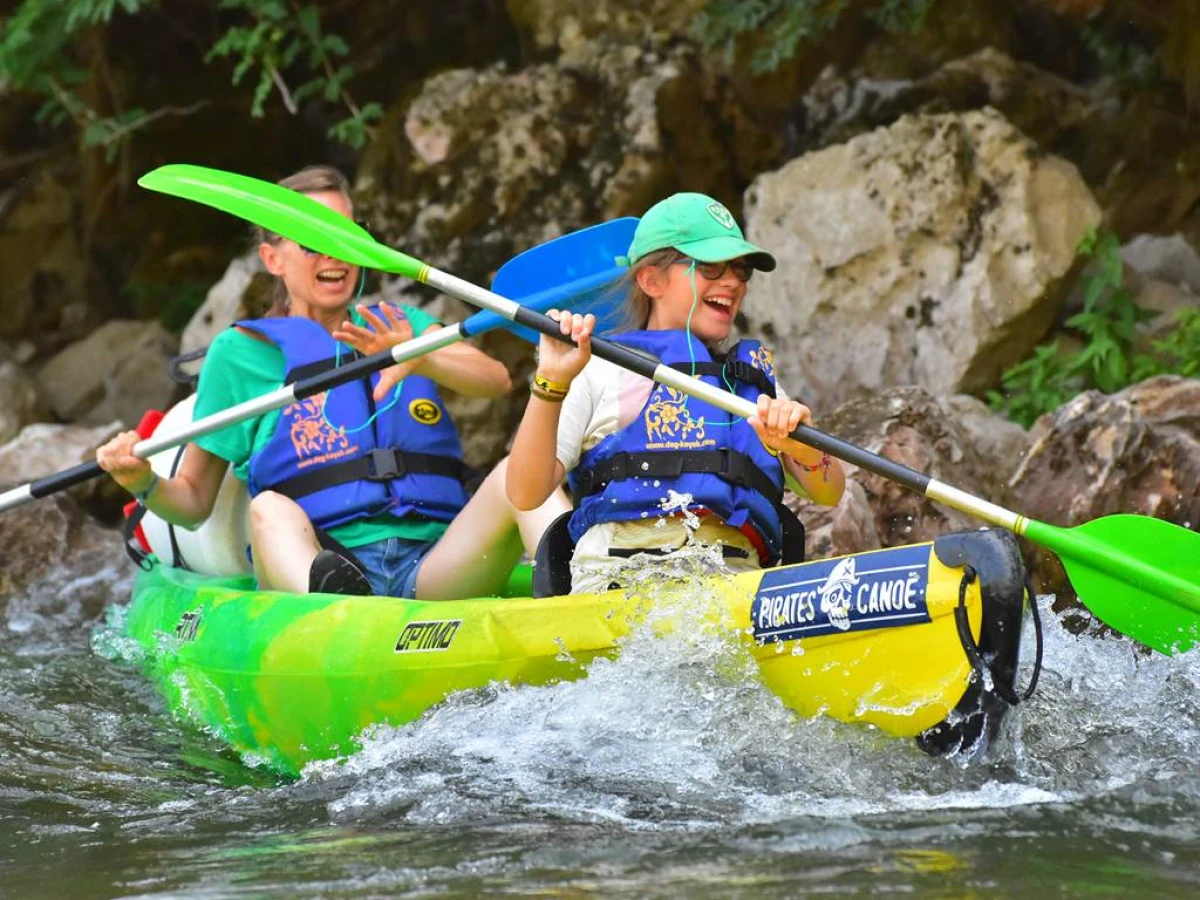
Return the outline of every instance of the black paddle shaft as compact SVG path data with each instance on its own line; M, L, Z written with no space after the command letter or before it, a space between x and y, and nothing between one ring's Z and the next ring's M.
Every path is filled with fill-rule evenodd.
M794 439L887 479L892 480L920 494L925 494L932 477L805 425L800 425L789 434ZM651 355L602 338L592 337L592 352L598 357L657 382L676 386L682 383L685 390L689 381L699 384L706 390L704 399L709 400L710 386L673 370ZM565 343L574 343L569 336L563 334L558 323L547 316L521 306L515 312L514 321ZM724 407L735 414L746 415L748 410L734 408L732 403ZM726 391L717 390L740 403L745 402Z
M376 372L393 365L396 361L390 349L352 361L334 369L296 381L275 408L281 407L290 401L301 400L350 382L365 378ZM31 482L28 486L28 496L35 499L51 495L106 474L99 464L93 460ZM243 406L247 407L244 415L225 417L220 428L261 414L265 412L251 401L228 412L233 412ZM149 455L186 442L187 437L173 443L168 435L167 442L151 451ZM196 436L208 432L202 429Z

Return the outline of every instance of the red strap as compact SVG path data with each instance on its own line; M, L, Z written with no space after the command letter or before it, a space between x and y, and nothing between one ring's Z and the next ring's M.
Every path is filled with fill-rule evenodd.
M147 553L151 552L151 548L145 535L142 525L139 523L134 532L134 536L142 547ZM135 500L123 506L123 515L125 519L128 519L138 504Z
M143 439L149 438L155 431L165 416L164 412L152 409L145 412L135 429L138 435ZM152 552L141 524L134 529L134 536L146 552ZM137 506L137 501L126 504L123 508L123 515L126 520Z
M153 435L162 420L166 416L164 412L152 409L146 411L143 415L135 430L142 439L146 439Z

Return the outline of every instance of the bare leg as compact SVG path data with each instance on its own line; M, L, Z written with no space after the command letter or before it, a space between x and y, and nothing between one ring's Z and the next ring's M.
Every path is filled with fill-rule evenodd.
M418 599L427 600L453 599L492 594L501 588L525 547L532 554L546 529L557 516L571 508L570 502L560 488L541 506L528 512L517 512L508 501L505 490L506 457L489 473L468 504L456 517L442 537L424 560L418 573L416 591Z
M251 545L255 572L261 589L308 593L309 573L313 560L320 548L310 521L301 507L291 499L274 492L267 491L256 496L250 504Z

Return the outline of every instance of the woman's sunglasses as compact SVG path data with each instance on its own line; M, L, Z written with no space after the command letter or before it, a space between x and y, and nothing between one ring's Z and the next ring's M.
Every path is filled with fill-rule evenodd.
M716 281L724 275L727 269L732 271L736 278L746 284L752 277L755 270L748 260L741 258L720 262L703 262L687 257L683 257L675 262L682 264L694 264L696 271L709 281Z

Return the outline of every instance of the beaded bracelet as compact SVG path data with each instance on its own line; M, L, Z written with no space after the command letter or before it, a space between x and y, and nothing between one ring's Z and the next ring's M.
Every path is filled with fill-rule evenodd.
M823 480L828 481L829 477L829 470L832 463L832 458L826 453L822 453L820 461L816 464L810 465L802 462L792 457L793 462L800 468L805 471L811 473L819 471L823 471Z

